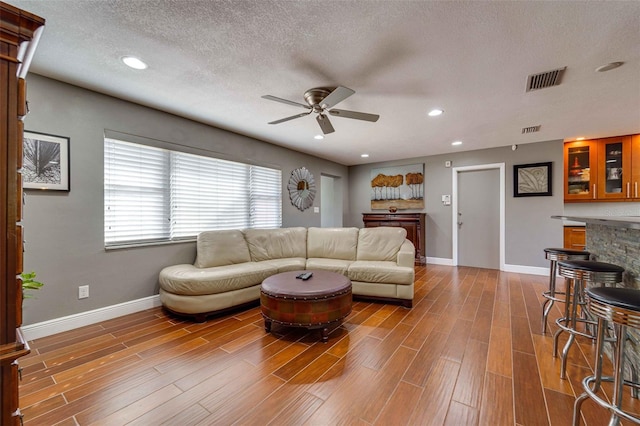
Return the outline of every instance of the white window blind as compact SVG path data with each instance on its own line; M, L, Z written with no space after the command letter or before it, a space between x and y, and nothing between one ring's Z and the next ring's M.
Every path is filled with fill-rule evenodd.
M180 238L193 236L202 230L219 229L236 229L249 228L250 222L249 199L248 195L250 182L249 175L251 166L244 164L177 152L172 152L171 191L172 238Z
M251 222L249 227L254 228L268 228L279 227L282 221L282 203L281 196L282 190L281 175L280 171L263 167L253 166L251 168L249 191L249 197L251 216L250 218Z
M105 138L105 159L104 202L105 244L120 244L135 241L159 241L169 237L169 228L168 191L169 181L166 171L169 164L169 153L165 150Z
M208 157L161 149L105 138L105 246L114 246L159 241L191 239L204 230L256 228L276 228L282 225L282 196L281 171L273 169Z

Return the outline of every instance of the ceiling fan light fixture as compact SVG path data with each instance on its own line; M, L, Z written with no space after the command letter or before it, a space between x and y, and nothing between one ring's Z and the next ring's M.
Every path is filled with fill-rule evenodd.
M136 57L130 56L125 56L121 58L121 59L123 63L131 68L139 70L143 70L149 67L148 66L148 65L140 59Z
M431 109L433 110L429 111L428 115L432 117L435 117L443 114L444 110L440 109Z

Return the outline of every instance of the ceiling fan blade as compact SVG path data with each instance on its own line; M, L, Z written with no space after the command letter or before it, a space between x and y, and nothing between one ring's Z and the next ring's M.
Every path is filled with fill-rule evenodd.
M365 113L353 111L336 109L333 109L328 111L331 115L341 117L362 120L366 121L375 122L379 119L380 116L376 114Z
M280 98L270 95L263 95L262 98L270 100L287 104L295 106L298 106L309 110L312 108L308 105Z
M297 114L298 115L291 116L278 120L267 123L269 124L277 124L291 120L309 115L312 111L309 111L309 112Z
M322 114L318 114L317 119L318 122L324 134L327 134L332 133L335 131L329 119L326 115Z
M347 88L343 86L339 86L334 90L322 100L321 106L326 109L332 107L355 93L352 89Z

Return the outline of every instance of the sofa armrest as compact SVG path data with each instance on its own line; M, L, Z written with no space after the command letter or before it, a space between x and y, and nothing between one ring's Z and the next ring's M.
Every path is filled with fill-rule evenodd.
M415 247L410 240L405 240L397 254L397 262L398 266L410 267L414 267L415 257Z

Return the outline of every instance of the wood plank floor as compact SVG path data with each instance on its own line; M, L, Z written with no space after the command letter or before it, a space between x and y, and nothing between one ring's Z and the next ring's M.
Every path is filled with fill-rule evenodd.
M20 390L20 401L26 425L313 425L570 425L575 395L581 393L581 379L591 372L593 344L580 338L569 355L567 381L559 378L560 360L552 357L552 333L560 311L557 304L550 319L551 332L541 335L541 292L547 288L547 278L482 269L431 265L416 268L416 292L413 309L376 303L355 302L349 318L331 333L328 344L320 343L319 331L274 327L274 334L266 334L258 307L197 324L168 316L159 308L141 312L30 342L33 352L21 360L23 379ZM607 411L588 401L583 405L583 424L594 426L607 424ZM625 404L639 412L640 404L626 395Z

